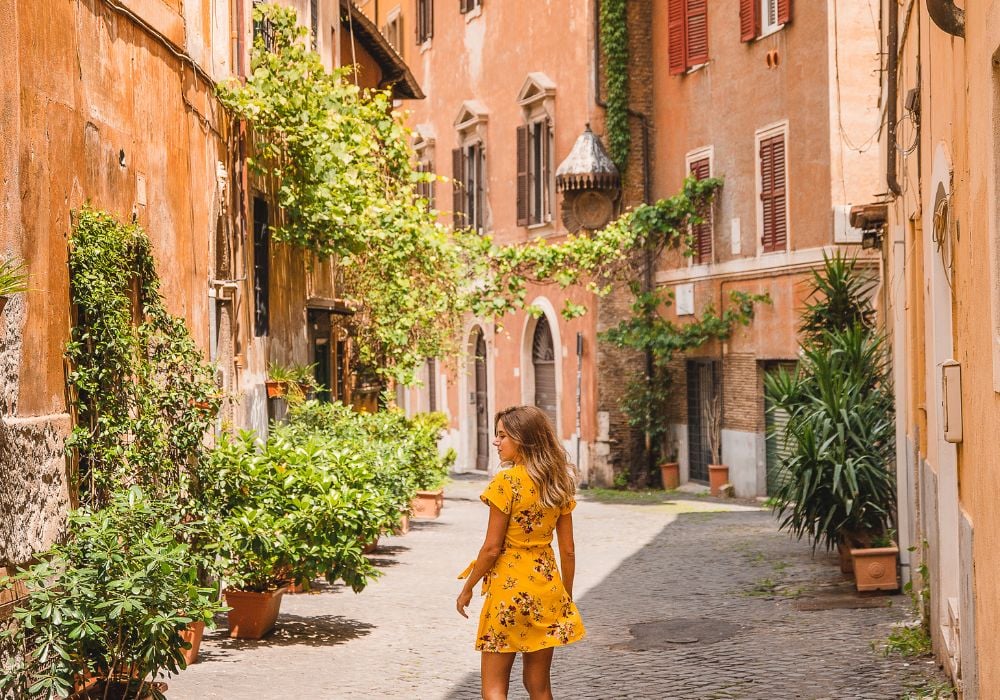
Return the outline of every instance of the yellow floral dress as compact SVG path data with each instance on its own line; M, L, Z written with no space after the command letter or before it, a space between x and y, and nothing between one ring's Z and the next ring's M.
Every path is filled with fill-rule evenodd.
M562 509L541 506L537 489L523 465L516 465L497 474L480 497L484 503L494 505L511 516L502 550L495 564L483 579L482 591L485 598L477 633L476 650L493 652L528 652L572 643L583 638L585 631L578 609L564 588L551 544L556 522L561 515L572 511L576 504L572 501ZM467 578L472 568L471 564L458 578Z

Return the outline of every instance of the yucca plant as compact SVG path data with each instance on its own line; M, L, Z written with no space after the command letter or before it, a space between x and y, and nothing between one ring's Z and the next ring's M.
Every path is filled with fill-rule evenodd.
M788 475L774 496L774 507L782 528L830 549L842 541L856 541L886 533L895 517L895 441L894 405L885 339L875 328L875 313L869 299L876 281L858 272L856 261L839 253L825 259L823 267L813 273L813 287L800 323L803 349L798 369L794 374L783 370L765 377L765 391L774 409L788 412L783 435L792 453L781 465Z

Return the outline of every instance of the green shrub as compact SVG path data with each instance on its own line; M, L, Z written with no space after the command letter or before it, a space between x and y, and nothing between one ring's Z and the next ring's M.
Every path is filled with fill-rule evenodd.
M128 686L128 697L140 697L142 691L156 693L144 679L156 677L161 671L177 672L185 667L180 633L192 620L212 624L213 615L221 610L216 589L203 588L197 583L196 563L188 547L177 539L198 526L178 521L175 502L150 500L139 488L113 494L107 507L97 511L82 509L70 514L68 540L42 555L40 562L13 578L0 579L0 590L22 582L29 593L14 609L14 623L0 637L24 652L7 661L0 674L0 696L63 698L88 675Z

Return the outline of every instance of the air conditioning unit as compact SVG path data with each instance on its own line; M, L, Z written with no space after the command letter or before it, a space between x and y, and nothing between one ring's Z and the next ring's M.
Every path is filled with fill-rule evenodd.
M857 245L861 245L863 233L862 229L851 226L850 220L851 204L845 205L835 205L833 208L834 232L834 243L846 245L850 244Z

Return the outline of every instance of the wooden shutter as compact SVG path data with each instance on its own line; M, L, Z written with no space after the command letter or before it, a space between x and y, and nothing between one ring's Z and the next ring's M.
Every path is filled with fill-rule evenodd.
M761 140L760 148L761 178L761 195L763 215L762 245L764 252L782 251L786 248L787 234L787 206L785 144L784 134Z
M707 0L687 0L686 23L686 61L687 67L703 64L707 62L709 57L708 48L708 21Z
M760 4L759 0L740 0L740 19L741 41L746 42L752 41L759 35L761 22L760 13Z
M542 218L543 222L550 222L552 219L552 149L552 121L547 117L544 122L542 137L542 187L543 205L542 210L543 214Z
M518 226L527 226L529 221L529 206L530 196L529 187L530 183L529 172L529 148L528 125L517 126L516 133L517 183L516 188L516 213Z
M476 229L480 233L484 230L485 185L483 180L485 167L485 149L483 143L477 143L473 149L473 156L475 171L475 187L474 218Z
M705 218L703 222L692 227L694 255L695 263L707 263L712 261L713 227L711 216L712 212L708 210L700 213ZM691 163L691 174L698 180L708 179L711 175L709 158L703 158Z
M668 13L669 70L671 74L682 74L687 70L686 53L686 0L669 0Z
M461 148L456 148L452 150L453 165L452 175L453 181L453 218L455 227L460 228L468 223L465 216L464 195L464 182L465 178L463 153Z
M785 24L791 22L792 4L792 0L777 0L777 19L779 24Z

